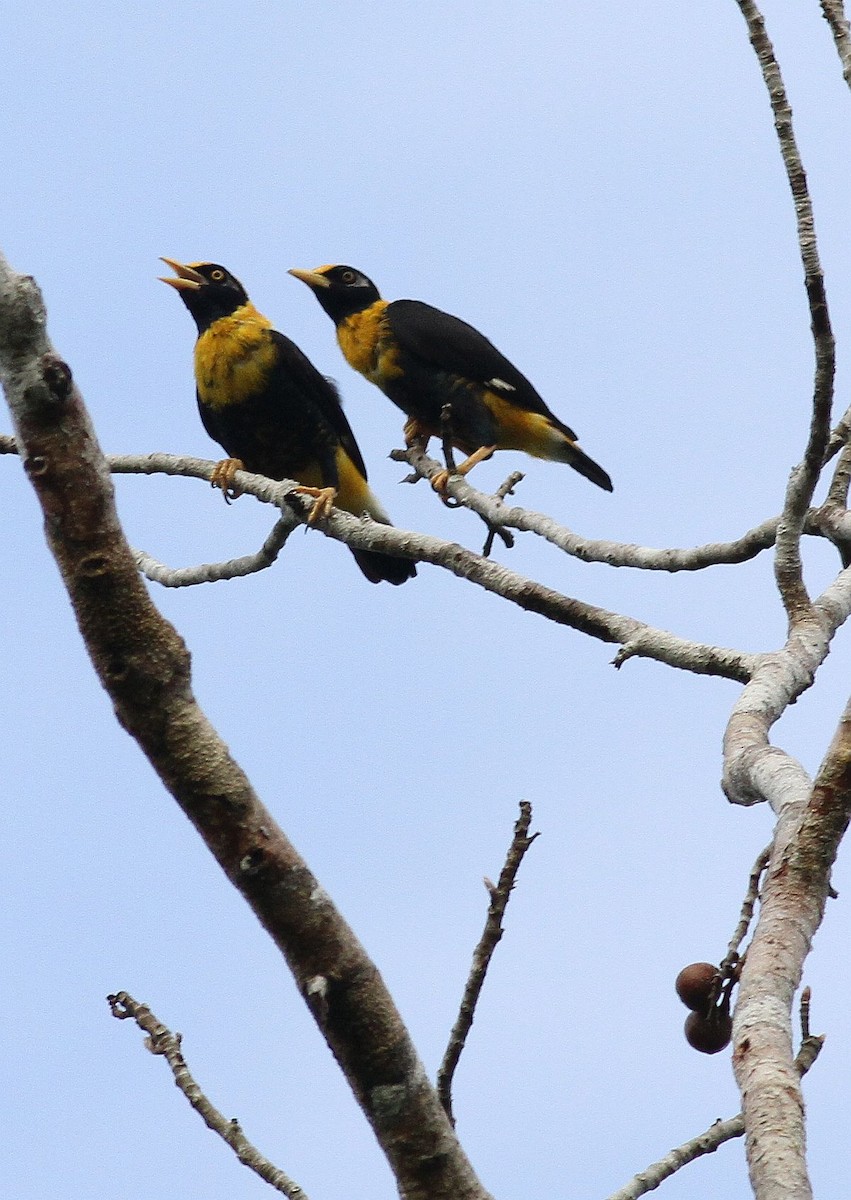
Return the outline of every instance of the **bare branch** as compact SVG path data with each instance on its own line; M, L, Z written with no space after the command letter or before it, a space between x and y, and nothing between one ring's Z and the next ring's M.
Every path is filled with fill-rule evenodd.
M759 889L762 876L770 859L771 847L769 846L762 851L755 862L750 875L746 894L742 904L739 922L728 946L728 950L719 968L721 975L726 978L730 970L739 959L739 949L750 927L756 903L759 896Z
M745 1134L745 1118L741 1113L731 1119L715 1121L707 1130L684 1143L634 1177L628 1184L609 1196L607 1200L635 1200L660 1186L669 1177L698 1158L714 1152L727 1142ZM805 1022L804 1011L809 1002L809 989L805 989L801 1002L801 1015L803 1040L794 1065L800 1078L814 1065L824 1043L823 1036L811 1036Z
M827 504L832 505L844 510L847 506L849 490L851 483L851 446L845 444L836 467L829 491Z
M698 1158L714 1152L725 1142L744 1135L744 1119L741 1114L724 1121L716 1121L706 1131L687 1141L638 1174L626 1185L610 1195L607 1200L634 1200L657 1188L668 1178Z
M734 1024L734 1068L742 1096L747 1129L755 1134L748 1139L748 1161L755 1192L759 1196L793 1195L805 1197L810 1194L804 1155L803 1102L792 1058L791 1006L813 938L821 922L830 888L830 873L839 844L851 818L851 704L849 700L808 798L781 811L769 866L763 878L759 919L742 967Z
M232 883L238 888L287 960L299 988L376 1135L406 1200L486 1200L487 1195L465 1156L378 971L311 872L261 802L192 695L189 655L182 640L152 605L117 519L110 475L76 386L47 339L42 299L32 279L16 275L0 257L0 369L26 471L44 511L46 536L61 572L92 662L123 727L135 738Z
M142 550L135 550L134 555L139 570L150 580L166 587L182 587L246 576L268 568L275 562L289 535L298 523L294 516L284 514L275 524L261 547L256 553L225 562L206 564L183 568L169 568Z
M446 489L453 498L479 515L489 524L534 533L581 561L601 563L611 566L666 572L693 571L716 565L735 564L750 560L774 544L779 517L770 518L732 542L714 543L692 548L654 548L583 537L544 514L518 507L505 507L501 488L492 496L472 488L467 477L451 476ZM390 456L394 461L409 462L418 478L429 479L442 469L440 463L428 456L420 446L415 445L406 450L394 450Z
M803 460L792 472L787 487L783 513L778 528L775 561L775 578L791 624L807 615L811 602L804 583L800 549L801 533L828 447L835 366L835 349L806 176L794 134L791 109L779 67L760 10L752 0L736 0L748 26L749 37L758 59L769 96L781 152L795 208L798 241L804 270L815 356L815 372L810 432Z
M747 682L759 657L729 648L718 647L683 638L640 621L566 596L462 547L430 535L403 530L335 510L321 527L321 532L352 547L405 555L439 566L529 611L608 643L622 646L614 660L617 667L634 657L650 658L683 670ZM229 562L188 568L167 568L146 554L139 561L153 579L171 587L231 578L264 566L255 555ZM215 463L161 454L144 456L122 456L107 460L116 472L163 473L209 479ZM284 509L295 483L288 480L278 482L245 472L237 472L236 481L242 492ZM298 501L297 519L303 523L310 508ZM258 555L265 560L268 541Z
M816 672L826 658L835 633L851 614L851 569L845 568L813 604L810 616L798 622L781 651L761 656L755 670L732 709L724 737L723 788L730 802L746 805L768 801L778 815L786 809L803 806L809 798L812 782L801 765L782 750L769 744L769 731L791 703L812 685Z
M241 1163L253 1171L268 1184L291 1200L308 1200L305 1191L283 1171L266 1158L248 1141L236 1119L228 1119L210 1102L190 1073L181 1049L181 1035L173 1033L159 1021L147 1006L138 1003L124 991L106 997L113 1016L119 1019L133 1019L142 1031L148 1035L145 1044L152 1054L163 1056L171 1069L175 1084L211 1130L220 1136L232 1149Z
M451 1091L454 1075L474 1019L475 1011L492 956L503 934L502 920L513 889L518 870L527 851L539 834L528 835L532 816L532 805L522 800L512 839L497 885L485 880L490 898L484 930L474 952L471 969L464 991L458 1016L452 1029L448 1045L437 1073L437 1092L450 1120L454 1126Z
M825 18L829 24L840 59L846 83L851 87L851 33L849 33L849 23L846 17L842 0L821 0L821 7Z
M514 471L492 496L472 488L466 477L450 477L449 493L495 528L532 532L581 561L644 570L669 572L695 571L718 565L732 565L751 560L774 545L780 517L770 517L733 541L710 543L690 548L655 548L580 536L547 515L515 506L506 507L501 503L523 476ZM214 461L162 453L140 455L117 455L105 456L113 474L156 474L209 480L215 465ZM241 471L237 476L242 491L266 503L280 506L296 481L277 482ZM209 565L187 568L166 568L151 558L146 558L154 571L162 571L168 578L150 578L167 586L186 586L169 582L172 575L187 571L187 583L227 579L247 571L230 571L231 563L215 564L218 573L208 577ZM391 457L398 461L411 461L420 474L409 478L429 478L441 465L415 447L408 451L393 451ZM804 532L837 540L824 507L807 512ZM0 454L18 454L14 437L0 434ZM197 581L189 576L197 570Z

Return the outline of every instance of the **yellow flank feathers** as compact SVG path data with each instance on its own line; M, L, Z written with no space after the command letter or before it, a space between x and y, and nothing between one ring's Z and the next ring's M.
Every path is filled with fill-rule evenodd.
M527 410L491 391L484 393L484 402L495 418L498 438L496 445L500 449L520 450L538 458L554 460L560 459L562 449L569 440L551 422L546 416Z
M366 512L372 519L382 523L391 524L388 515L343 447L338 445L335 451L335 461L338 477L337 495L334 502L336 506L359 517ZM302 484L313 487L324 487L326 482L318 463L308 463L299 469L298 480Z
M344 319L337 327L337 340L349 365L379 386L384 380L401 376L404 372L398 361L398 349L390 335L385 315L389 302L380 299L367 308Z
M228 405L238 404L262 391L277 360L277 347L269 335L272 323L249 302L236 309L231 315L218 319L199 337L195 349L195 373L198 392L203 403L213 409L220 409Z
M375 521L389 524L389 518L380 503L371 491L366 481L342 447L338 445L335 456L339 481L336 503L340 507L359 517L366 511Z

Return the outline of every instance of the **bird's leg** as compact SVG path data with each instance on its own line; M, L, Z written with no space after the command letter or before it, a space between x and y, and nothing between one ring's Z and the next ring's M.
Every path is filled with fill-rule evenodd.
M452 403L447 403L441 408L440 425L440 433L443 452L447 470L447 475L455 472L454 449L452 435ZM440 490L445 490L445 482Z
M210 482L212 487L221 489L227 504L241 495L241 491L234 485L234 477L237 471L244 470L244 463L239 458L227 458L216 463L211 474Z
M431 487L444 497L450 475L465 476L479 463L491 457L497 447L493 445L480 447L469 456L464 462L457 466L453 464L450 469L445 469L436 473L431 479Z
M307 518L307 524L313 524L329 516L335 501L338 490L334 487L319 488L305 485L299 485L292 489L296 493L307 495L315 498L315 502Z
M446 467L435 475L431 481L432 488L440 494L442 502L448 507L456 507L457 505L446 493L446 486L449 476L457 471L454 456L454 450L452 442L452 407L450 402L442 406L440 418L440 434Z

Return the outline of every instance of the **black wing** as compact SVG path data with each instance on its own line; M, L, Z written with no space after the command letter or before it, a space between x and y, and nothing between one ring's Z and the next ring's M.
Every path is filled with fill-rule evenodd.
M490 388L524 409L549 417L553 415L530 381L517 370L486 337L473 327L460 319L422 302L410 300L400 300L388 304L387 315L391 332L404 350L440 370L458 375Z
M271 335L279 349L279 370L293 382L313 404L337 436L341 445L363 478L367 480L367 470L353 433L343 410L336 385L322 374L318 370L297 345L280 332L273 330Z

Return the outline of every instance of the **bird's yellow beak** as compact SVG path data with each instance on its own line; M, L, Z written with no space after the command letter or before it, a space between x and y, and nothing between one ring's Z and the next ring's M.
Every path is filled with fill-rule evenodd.
M312 271L295 268L289 269L288 273L298 279L304 282L313 289L320 288L327 288L331 286L330 281L319 271Z
M196 290L206 283L205 278L191 266L162 256L161 260L175 271L177 277L159 277L161 281L170 285L179 291L188 290Z

